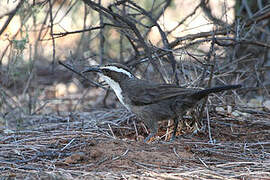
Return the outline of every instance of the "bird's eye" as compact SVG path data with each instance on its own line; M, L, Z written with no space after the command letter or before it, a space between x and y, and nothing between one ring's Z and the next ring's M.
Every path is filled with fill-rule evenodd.
M108 75L109 74L109 70L105 69L103 69L102 72L104 75Z

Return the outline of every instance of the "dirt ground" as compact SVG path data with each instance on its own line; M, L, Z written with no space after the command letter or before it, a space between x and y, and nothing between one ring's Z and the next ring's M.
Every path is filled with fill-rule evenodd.
M189 133L179 136L173 143L157 137L146 145L143 141L147 134L144 127L141 123L133 123L134 117L124 110L110 110L106 109L85 113L21 117L26 120L22 131L1 130L0 139L0 161L1 179L270 179L270 122L269 124L270 114L266 112L256 113L247 113L243 116L237 117L224 113L216 112L211 115L210 128L196 134ZM166 133L166 124L162 123L158 133L160 137Z

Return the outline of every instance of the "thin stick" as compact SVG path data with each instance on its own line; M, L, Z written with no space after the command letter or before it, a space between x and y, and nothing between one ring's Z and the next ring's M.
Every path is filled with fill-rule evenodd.
M116 137L109 123L108 125L109 129L112 134L113 138L116 139Z
M207 168L209 168L209 166L207 166L205 162L199 157L198 158L203 165Z
M93 81L89 79L83 75L79 72L75 70L68 65L63 63L64 62L58 61L59 64L70 70L84 79L88 81L92 84L96 86L94 87L99 87L105 89L105 90L109 89L101 85L100 84Z
M138 137L138 132L137 128L136 123L137 122L133 121L134 129L135 129L136 137Z
M61 149L61 151L65 150L75 139L74 137L72 140Z
M208 125L208 132L211 145L212 143L213 145L213 142L211 134L210 120L209 115L208 108L206 108L207 121Z

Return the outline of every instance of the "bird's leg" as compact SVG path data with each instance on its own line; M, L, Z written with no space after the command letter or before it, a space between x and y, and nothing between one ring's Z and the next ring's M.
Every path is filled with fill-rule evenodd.
M174 120L174 127L173 134L170 141L172 141L170 142L174 141L176 134L178 126L178 122L179 123L178 117L176 117L172 120Z
M145 138L144 142L147 143L151 138L157 134L158 130L158 125L157 121L148 121L144 123L146 124L146 125L151 131L151 133Z

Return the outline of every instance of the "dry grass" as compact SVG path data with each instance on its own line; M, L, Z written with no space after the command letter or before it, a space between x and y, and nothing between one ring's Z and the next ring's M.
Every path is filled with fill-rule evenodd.
M114 178L122 178L177 179L191 179L195 178L206 179L234 179L259 178L266 179L270 178L270 130L269 113L247 114L247 116L236 117L232 115L218 112L211 115L211 131L213 143L209 141L208 132L202 132L194 136L183 137L172 143L160 140L147 144L137 141L135 130L131 120L134 116L127 111L119 109L120 110L101 110L85 113L39 116L24 116L31 124L24 124L26 130L20 131L1 132L0 168L4 179L11 177L19 179L29 178L34 179L91 179L92 177L109 179ZM139 135L145 133L141 124L136 124Z

